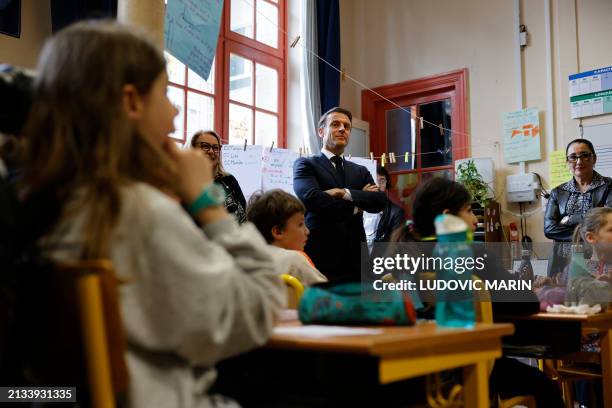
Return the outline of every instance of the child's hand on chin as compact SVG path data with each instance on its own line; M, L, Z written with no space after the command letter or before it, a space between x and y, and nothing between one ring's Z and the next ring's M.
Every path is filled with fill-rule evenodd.
M210 185L213 181L212 165L209 159L201 150L191 149L182 150L177 147L174 141L168 138L163 147L171 159L176 164L179 175L179 184L177 191L183 201L187 203L192 203L202 191L205 186Z

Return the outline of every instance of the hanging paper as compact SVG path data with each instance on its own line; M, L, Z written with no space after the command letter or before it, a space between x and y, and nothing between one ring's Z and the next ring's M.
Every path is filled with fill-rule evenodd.
M208 79L215 54L218 38L223 0L167 0L164 35L165 39L165 48L175 57L204 79Z

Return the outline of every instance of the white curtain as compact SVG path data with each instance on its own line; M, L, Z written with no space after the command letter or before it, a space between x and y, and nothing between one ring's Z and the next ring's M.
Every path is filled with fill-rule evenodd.
M302 100L305 124L303 132L305 144L313 154L319 153L321 148L321 140L318 136L317 131L317 123L321 115L318 64L318 58L314 55L318 53L317 36L317 25L316 0L302 0L302 11L300 19L303 36L303 41L302 54L303 64L301 64L300 73L302 96Z

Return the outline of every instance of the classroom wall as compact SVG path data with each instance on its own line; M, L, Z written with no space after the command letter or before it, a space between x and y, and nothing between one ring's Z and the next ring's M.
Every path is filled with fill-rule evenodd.
M505 175L518 173L518 165L504 165L503 160L501 126L501 113L518 109L513 40L513 1L467 0L431 0L427 1L409 0L340 0L342 66L350 74L371 88L465 68L469 70L468 129L471 135L471 157L493 157L496 167L496 192L502 204L504 224L517 219L518 205L505 203ZM556 148L564 148L566 143L579 135L578 121L570 118L567 76L573 73L612 65L612 49L607 43L612 36L612 0L559 0L552 2L553 68L555 141ZM544 0L523 0L521 17L529 32L529 45L522 51L524 82L523 88L525 107L539 107L542 132L542 161L528 162L526 171L538 172L546 184L549 178L546 139L546 101L546 57L544 19ZM341 104L361 116L361 87L347 79L341 86ZM527 233L536 241L546 240L543 234L543 202L527 206L530 213ZM612 114L583 120L584 125L612 122Z
M23 0L21 8L22 17L21 24L21 38L16 38L2 34L0 34L0 63L8 63L29 68L35 68L39 52L45 40L51 33L50 0Z

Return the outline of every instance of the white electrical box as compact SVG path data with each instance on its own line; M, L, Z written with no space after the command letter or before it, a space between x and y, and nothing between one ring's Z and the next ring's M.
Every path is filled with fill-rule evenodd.
M528 202L535 201L540 190L541 189L539 180L536 174L532 173L525 173L527 174L509 175L506 179L506 186L507 202Z

